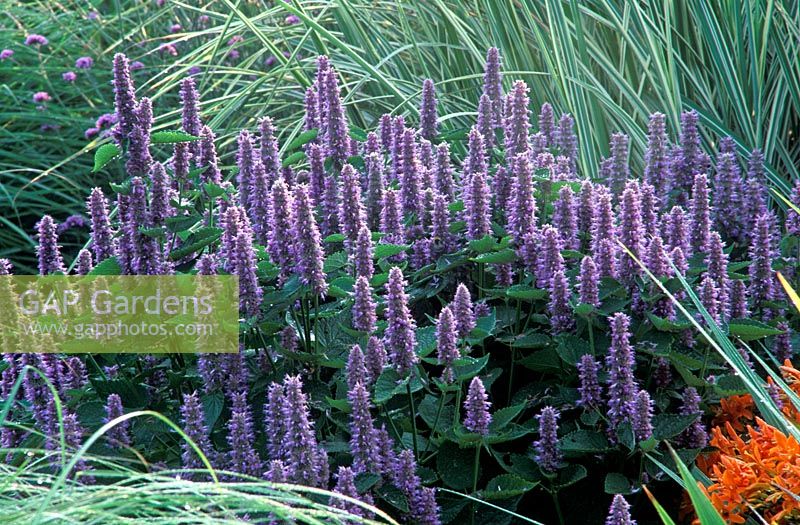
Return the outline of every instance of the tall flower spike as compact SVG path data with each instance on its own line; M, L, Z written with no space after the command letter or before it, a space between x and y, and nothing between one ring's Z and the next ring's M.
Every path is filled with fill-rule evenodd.
M775 277L771 267L772 259L775 255L774 240L771 227L773 223L771 215L767 212L757 217L751 236L751 244L749 250L749 254L751 262L749 269L750 284L749 293L754 309L762 308L764 302L775 298Z
M278 178L272 187L269 220L267 251L273 263L280 268L282 279L287 277L294 260L294 256L292 244L294 240L291 234L292 222L291 214L292 206L292 196L283 178Z
M372 291L368 279L363 276L358 276L354 286L354 302L352 310L352 322L355 329L369 334L375 331L377 318L375 312L376 308L375 303L372 297Z
M615 235L616 231L615 225L616 221L613 209L612 197L609 191L602 185L598 185L595 189L595 207L591 230L592 242L592 250L596 253L601 242L605 239L610 239Z
M374 255L374 250L371 233L367 226L361 226L356 241L353 259L355 277L364 277L368 280L372 278L374 274L374 265L373 261Z
M659 233L660 229L659 212L661 206L659 197L655 193L655 188L647 182L642 182L640 188L642 215L642 221L645 234L651 236Z
M709 242L705 251L707 255L707 260L708 274L713 281L717 289L719 306L721 313L727 316L730 310L729 284L728 271L728 256L724 251L724 245L718 231L712 231L709 237Z
M780 363L787 360L791 360L793 356L792 337L792 331L788 322L784 321L780 321L776 326L777 329L782 331L782 333L775 336L773 346L773 353Z
M546 289L550 287L551 281L555 272L563 263L563 259L561 253L562 247L560 234L557 229L550 225L545 225L540 231L538 243L539 245L539 250L536 268L536 275L538 286Z
M653 402L649 394L646 390L640 390L637 394L634 403L632 418L632 426L635 436L638 441L644 441L653 436L653 425L652 421L653 413Z
M253 427L252 414L247 401L245 392L237 392L232 395L232 413L227 424L227 441L230 448L227 460L227 468L231 471L254 477L262 477L262 463L254 447L255 437Z
M676 156L672 161L672 187L679 192L678 204L685 205L687 193L692 186L696 175L708 171L709 157L701 150L701 139L697 125L699 115L694 111L682 112L681 119L680 144Z
M179 142L174 144L172 165L173 175L173 182L176 188L188 188L190 183L189 179L190 165L190 146L196 143Z
M568 158L572 174L577 174L577 164L578 150L577 137L574 130L574 119L569 113L563 113L559 121L556 136L557 145L562 155Z
M194 136L200 136L202 125L199 113L199 96L194 79L190 76L181 80L180 95L182 106L182 127L185 132ZM198 142L189 142L188 147L197 162L199 155Z
M552 105L547 102L542 104L539 115L539 131L543 137L546 145L553 145L555 142L555 120L554 111Z
M115 107L117 118L117 125L114 132L117 142L122 142L128 139L137 121L135 110L137 102L135 95L133 83L130 74L130 68L128 59L123 53L118 53L114 55L113 64L113 80Z
M249 318L258 315L263 296L262 288L259 285L256 273L256 258L253 250L252 239L252 232L247 228L243 228L238 232L236 240L236 273L239 278L239 292L240 308Z
M365 364L368 376L368 384L374 383L382 373L387 361L387 356L381 339L375 336L370 336L367 345L365 357Z
M345 235L345 246L352 255L355 250L355 245L360 230L364 225L366 220L366 216L361 197L361 191L358 174L351 164L345 164L340 174L341 184L341 196L339 208L339 224L341 233Z
M360 346L357 344L351 347L346 366L346 376L348 389L353 389L357 383L367 384L367 372L365 362L365 357Z
M786 214L785 225L787 233L791 235L800 236L800 213L791 208L788 208ZM800 179L798 179L793 187L790 198L791 202L800 210Z
M115 250L113 236L108 213L108 205L105 196L100 188L94 188L91 193L87 205L91 221L91 248L94 254L94 259L98 263L113 255Z
M644 252L644 232L641 211L641 200L639 186L636 181L629 181L622 195L620 205L620 227L618 236L620 241L635 256L641 260ZM641 270L638 264L629 255L625 254L621 257L619 272L622 279L629 283L633 280L634 276L639 275Z
M44 215L37 225L38 233L38 244L36 250L38 258L38 267L40 275L46 275L56 273L65 273L65 269L58 242L57 225L49 215Z
M384 193L383 205L381 217L381 231L385 234L382 240L383 242L399 244L403 242L405 237L398 193L392 189L387 189Z
M608 183L613 195L619 196L623 190L630 176L630 172L628 163L629 149L629 137L623 133L613 133L611 139L610 145L611 155L609 158L608 173Z
M558 198L554 204L552 223L560 232L563 245L565 249L576 250L580 249L580 242L578 236L578 219L576 205L573 190L568 184L560 188Z
M465 184L469 184L469 180L474 173L480 173L487 177L488 169L486 150L483 137L476 126L472 126L468 136L468 154L464 161L463 170L463 180Z
M630 506L626 501L622 495L618 494L614 496L607 518L606 517L605 525L636 525L636 521L631 518L630 513Z
M534 199L532 166L527 155L521 154L514 158L512 174L514 182L512 188L511 208L509 214L509 226L510 232L517 245L521 245L524 237L535 229L536 221L536 207Z
M718 156L715 176L713 180L714 191L712 195L713 199L713 212L715 224L719 230L730 238L738 237L739 233L742 201L740 190L743 181L735 154L731 153L723 153Z
M380 218L383 196L385 190L383 156L377 153L370 153L365 160L365 166L367 174L366 207L367 225L372 229L377 230L380 226Z
M655 194L665 196L670 192L669 182L669 172L668 139L666 129L666 118L664 114L656 112L650 116L648 127L648 139L645 154L644 180L653 186Z
M717 288L713 280L707 275L706 275L701 282L697 295L706 310L715 323L721 323L721 310L719 300L719 296Z
M564 271L563 258L559 264L552 277L549 289L550 297L548 305L548 311L553 332L557 334L571 331L574 327L575 323L569 301L571 293L569 283Z
M731 297L730 302L731 306L730 311L730 319L740 319L748 317L749 313L748 304L748 291L747 286L744 281L740 279L732 280L731 289Z
M393 148L394 131L393 128L393 120L391 114L386 113L381 116L379 120L379 138L384 154L390 154Z
M452 312L455 318L457 337L464 339L469 335L476 325L476 320L472 301L469 290L464 283L460 283L457 287L454 299L451 305Z
M408 296L405 291L406 283L401 269L397 267L391 267L386 285L386 309L385 313L387 324L383 337L384 345L398 373L402 376L406 376L418 361L418 357L415 352L416 340L415 330L416 326L408 307Z
M535 441L534 446L537 462L542 469L547 472L555 472L560 465L562 458L562 454L558 446L558 428L557 421L560 415L558 411L553 407L549 406L545 406L537 417L539 428L539 440Z
M433 209L431 219L431 238L432 242L431 251L431 256L435 260L442 255L451 252L454 247L453 236L450 232L450 214L447 201L444 195L438 193L434 196Z
M294 191L292 219L293 223L292 232L294 239L295 270L303 284L310 287L313 294L324 296L327 292L328 286L323 268L323 252L320 235L315 219L307 188L305 185L298 185Z
M77 275L86 275L92 270L93 266L92 255L90 251L85 249L81 249L76 257L76 262L75 271Z
M433 81L429 79L424 79L422 89L422 95L420 111L420 132L422 137L428 140L432 140L436 137L438 124L437 119L437 102L435 94L435 87Z
M307 153L309 164L309 179L308 181L310 197L315 204L321 204L324 197L325 173L324 165L325 159L323 146L316 144L310 144Z
M581 236L587 237L591 237L592 224L595 213L595 196L594 185L590 180L585 180L582 184L579 199L577 215L578 217L578 229Z
M285 402L285 390L282 384L273 382L269 386L267 390L267 399L264 409L264 431L267 441L266 445L268 456L273 459L281 459L285 458L284 450L286 430L286 426L283 414L283 409Z
M359 380L349 388L347 397L352 410L350 420L350 447L353 457L353 468L358 472L374 472L378 470L380 454L374 428L374 422L370 413L370 395L363 382Z
M363 496L359 495L355 483L355 471L349 467L340 466L337 473L337 481L333 492L335 492L351 498L360 500L366 503L372 503L371 497L367 494ZM338 498L332 497L330 503L331 506L345 511L352 516L363 517L366 511L361 507L353 503Z
M391 182L398 180L402 162L404 135L406 127L404 117L401 115L396 115L393 120L393 130L392 149L390 157L392 167L391 174Z
M667 247L671 250L679 247L688 258L692 253L689 235L689 227L687 214L683 208L679 206L674 206L667 215L664 235Z
M287 376L284 381L285 397L283 408L283 415L286 432L284 444L285 456L285 462L290 473L291 482L304 484L317 487L327 485L328 471L327 457L317 443L313 423L310 417L307 398L302 390L303 386L300 376Z
M630 343L630 317L620 311L609 318L611 333L611 344L606 360L606 366L608 370L608 408L609 424L612 434L620 423L631 420L634 398L636 394L636 387L633 373L635 366L634 350Z
M331 68L328 72L325 79L327 118L325 133L325 138L327 146L327 154L329 158L333 159L334 166L341 167L345 162L348 156L348 149L349 131L337 79L336 72Z
M465 414L464 427L470 432L486 436L489 432L489 426L491 422L491 415L489 411L491 404L488 400L488 396L483 383L479 377L475 376L470 383L464 405Z
M436 147L434 185L437 192L445 196L451 201L454 199L455 191L455 185L453 175L453 170L451 164L449 146L446 142L443 142Z
M680 414L686 416L694 415L698 418L683 432L678 437L678 441L687 448L701 448L705 447L708 441L708 435L700 418L703 414L700 405L701 399L696 389L692 387L686 387L683 393Z
M417 156L417 149L413 129L407 128L402 135L399 170L397 174L400 184L400 198L404 215L419 214L419 205L418 201L421 193L420 180L420 165Z
M496 47L491 47L487 52L483 81L483 94L488 96L492 103L492 111L495 129L502 127L503 108L502 79L502 75L501 71L502 63L501 57L499 51Z
M508 106L504 124L505 132L505 154L507 159L515 159L519 154L528 154L529 144L530 123L529 100L528 95L529 89L527 85L524 81L519 80L514 82L512 89L508 96Z
M211 129L207 126L203 126L200 132L199 151L200 159L198 163L199 166L205 168L202 173L200 178L203 183L220 184L221 180L221 173L218 166L218 159L214 142L215 136Z
M767 203L766 175L764 165L764 156L760 149L756 149L751 152L750 157L748 161L746 198L742 205L745 217L745 222L744 226L745 232L750 231L754 228L757 217L762 214L768 212Z
M238 147L236 159L238 169L237 178L239 201L241 205L248 209L250 208L250 195L254 186L253 173L253 140L248 130L242 130L237 137L237 143Z
M275 128L272 120L268 117L264 117L259 121L260 141L260 158L268 181L267 188L271 188L272 183L277 179L281 171L281 161L279 153L279 145L275 135Z
M473 174L469 179L468 198L465 197L465 212L468 238L472 240L476 240L481 238L486 235L491 233L491 212L490 191L483 173L478 172Z
M438 319L436 326L437 360L445 368L441 377L443 382L450 383L454 381L455 376L453 364L460 356L457 344L457 337L455 325L455 320L452 311L449 307L445 306L440 313Z
M322 235L327 236L335 233L339 225L339 207L341 198L340 195L339 184L336 176L332 174L324 177L324 190L320 208L321 213L319 227Z
M598 378L599 364L591 354L584 354L580 359L577 365L579 376L579 385L578 390L580 397L578 404L585 407L599 407L601 403L601 397L602 393Z
M198 447L202 451L204 455L208 456L213 453L213 448L209 439L208 432L205 423L205 419L202 405L197 392L183 395L183 403L180 409L182 426L184 431L187 435ZM182 454L182 464L184 468L191 469L200 469L205 467L192 447L186 442L181 442Z
M129 141L128 150L128 159L126 163L126 170L129 175L136 175L140 176L147 175L150 170L152 159L149 149L150 145L150 133L152 125L152 106L150 100L146 97L141 99L135 110L136 120L128 137Z
M151 183L150 198L150 223L154 226L162 226L167 218L174 214L174 209L170 202L172 197L171 182L163 166L160 162L154 162L150 174Z
M672 275L672 271L669 262L661 237L657 235L653 237L648 245L647 251L646 264L651 273L658 278L665 278ZM670 319L674 317L674 306L672 300L667 297L661 297L652 308L655 315L663 318ZM655 293L659 292L657 287L654 283L650 289Z
M479 99L477 121L476 126L482 137L486 148L489 152L494 147L496 138L495 133L495 129L493 113L493 105L491 100L487 95L483 94Z
M591 256L585 256L581 262L579 277L579 303L590 304L596 307L600 306L599 292L598 285L600 278L598 270Z
M130 428L130 421L124 421L117 424L106 433L106 437L113 448L131 445ZM113 393L108 396L105 407L105 415L104 424L112 421L124 415L124 411L120 395Z

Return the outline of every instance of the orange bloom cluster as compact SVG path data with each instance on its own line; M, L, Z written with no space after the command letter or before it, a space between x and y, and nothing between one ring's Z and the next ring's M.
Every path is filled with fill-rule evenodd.
M728 397L720 401L720 409L715 419L710 444L716 451L698 458L697 465L713 482L705 489L715 507L726 521L734 524L745 523L747 514L756 512L771 524L796 523L800 521L800 502L796 495L800 494L800 445L796 439L781 432L755 416L755 405L750 395ZM794 392L800 395L800 372L787 360L781 368L784 380ZM782 411L794 423L800 422L800 413L781 391Z

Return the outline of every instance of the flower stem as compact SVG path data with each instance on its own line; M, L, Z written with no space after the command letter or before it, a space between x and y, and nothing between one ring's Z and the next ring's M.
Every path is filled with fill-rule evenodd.
M472 495L474 498L477 491L478 477L479 472L481 444L480 443L476 447L476 449L473 467L473 478ZM476 505L474 501L472 501L471 516L471 524L474 525L475 521Z
M409 380L406 385L407 387L407 392L409 403L409 407L412 426L413 433L412 437L413 443L413 447L415 459L418 461L419 457L417 441L417 436L416 415L415 406L411 389L411 381L413 377L413 373L409 378Z

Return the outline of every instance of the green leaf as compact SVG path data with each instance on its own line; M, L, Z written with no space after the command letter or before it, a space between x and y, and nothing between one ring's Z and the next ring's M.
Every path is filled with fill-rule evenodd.
M560 488L564 488L579 482L587 476L587 471L585 467L579 464L571 464L559 471L558 477L554 485Z
M489 354L477 359L470 357L462 357L455 361L454 366L456 376L458 381L465 381L471 379L479 373L486 365L488 362Z
M472 482L474 455L474 448L461 448L453 442L447 441L439 449L436 462L436 468L442 480L446 485L455 490L463 490L472 487Z
M375 490L381 499L404 513L409 513L409 503L402 491L392 484L383 484Z
M227 192L225 188L219 185L211 183L204 183L203 188L206 194L211 198L216 198L226 194Z
M292 151L302 146L315 139L318 135L319 131L316 127L312 129L308 130L301 133L297 136L285 147L285 151L288 152Z
M545 334L539 333L529 333L531 334L524 335L514 340L511 344L512 347L517 348L541 348L548 345L551 341L551 338Z
M473 251L479 253L485 253L490 252L495 250L499 245L491 235L487 234L483 238L476 240L469 241L468 248Z
M201 401L202 401L204 415L206 428L212 430L222 411L224 403L224 396L220 393L216 393L208 394L203 396Z
M360 472L356 477L354 481L356 488L359 493L363 493L369 490L377 484L381 479L380 475L369 472Z
M772 327L759 321L751 319L736 319L729 322L729 331L730 335L738 337L745 341L750 341L783 333L783 331Z
M495 252L482 254L472 259L473 262L491 264L505 264L513 262L518 258L514 250L508 248Z
M95 151L93 171L91 172L96 173L112 160L112 159L121 154L120 148L115 143L108 143L101 146Z
M610 472L605 476L604 489L607 494L621 494L626 495L632 493L632 488L630 480L622 474L617 472Z
M539 289L528 285L513 285L506 290L506 295L509 297L524 300L531 301L543 299L547 296L547 291L543 289Z
M504 428L516 417L525 409L526 405L524 402L523 403L503 408L496 411L492 414L492 419L490 425L490 432L496 432L501 430Z
M194 136L183 131L175 130L166 130L162 131L153 132L150 137L151 144L166 144L199 141L201 137Z
M215 242L221 237L222 231L220 228L212 227L204 228L193 234L185 244L174 250L169 255L171 260L178 260L193 253L198 252L207 246Z
M293 153L284 159L282 163L282 167L284 168L300 162L306 159L306 153L302 151L298 151Z
M381 259L393 256L404 252L411 247L408 245L388 244L376 244L374 251L374 257L377 259Z
M105 259L99 263L90 271L88 275L121 275L122 271L121 267L116 257L112 256Z
M653 420L653 425L654 429L653 434L654 438L658 440L670 439L678 435L689 427L699 417L695 415L683 415L662 413L655 416Z
M660 331L669 332L682 332L691 328L692 324L687 321L675 322L654 315L648 312L647 315L655 328Z
M177 233L178 232L182 232L188 230L203 218L198 213L191 213L193 214L169 217L165 219L165 223L169 231Z
M110 181L109 186L116 194L126 195L130 194L131 189L130 186L130 180L126 180L120 184L117 184Z
M389 400L395 395L406 391L405 385L409 378L402 379L395 369L389 368L382 373L377 380L374 389L374 402L377 404L382 404Z
M349 413L351 412L351 408L349 403L347 399L334 399L329 397L327 395L325 399L328 405L342 412Z
M598 432L582 429L578 429L562 437L560 441L560 448L565 452L580 454L594 454L604 452L610 449L610 445L606 436Z
M328 236L323 239L324 244L325 243L339 243L343 242L346 238L347 237L343 234L339 233L335 233Z
M506 499L521 495L526 493L535 487L538 483L527 481L513 474L503 474L496 477L489 481L485 489L481 491L481 498L487 500Z

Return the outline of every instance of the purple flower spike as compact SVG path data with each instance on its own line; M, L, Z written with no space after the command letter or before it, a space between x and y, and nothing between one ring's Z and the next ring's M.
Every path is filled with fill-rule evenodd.
M293 223L292 232L294 239L295 271L300 277L302 283L311 288L313 294L324 296L327 292L328 286L323 268L323 258L324 254L321 244L320 234L316 224L312 207L308 194L308 188L304 185L299 185L295 188L294 195L292 219Z
M366 226L362 226L359 231L355 246L353 259L355 274L356 277L364 277L368 280L372 278L374 274L374 262L373 264L374 250L370 231Z
M787 233L791 235L800 236L800 213L790 208L789 208L786 213L785 225ZM796 181L791 193L790 200L796 207L800 208L800 179Z
M483 81L483 94L489 97L492 103L492 112L495 129L503 126L502 120L503 116L503 112L502 73L501 74L502 62L499 50L495 47L490 47L487 53Z
M455 375L453 364L460 356L457 344L457 337L454 317L452 311L449 307L445 306L440 313L436 326L437 356L438 361L444 368L441 380L446 383L450 383L454 381Z
M203 454L207 456L213 453L213 448L210 442L206 426L202 404L196 392L189 394L184 394L182 407L180 407L181 419L184 431L187 435L198 447ZM182 454L182 464L184 468L191 469L200 469L205 467L192 447L186 442L181 442Z
M307 397L302 390L303 385L299 376L287 376L284 381L285 399L283 406L283 415L286 432L284 441L285 461L289 471L291 482L318 487L327 485L329 475L327 455L319 446L317 442L312 421L309 413Z
M545 225L541 230L539 237L539 251L536 271L537 285L541 288L549 289L551 281L556 270L563 265L561 237L557 229L550 225Z
M355 485L355 474L354 470L348 467L340 466L337 475L337 482L334 491L345 496L363 501L363 502L373 504L371 497L367 494L363 496L359 495ZM332 507L338 508L343 510L354 516L363 517L366 511L361 507L353 503L338 498L332 497L330 503Z
M87 202L87 206L91 220L91 248L94 254L94 259L98 263L113 255L115 250L114 246L113 235L108 214L108 205L105 196L100 188L94 188L91 193Z
M544 139L544 144L547 146L555 144L555 120L554 111L552 105L546 102L542 104L539 115L539 131L542 135Z
M620 423L631 420L634 398L636 394L636 387L633 373L635 366L634 350L630 343L630 317L620 312L609 318L611 333L611 344L606 361L609 376L608 383L608 408L609 424L612 434Z
M656 112L650 116L648 128L648 138L647 147L645 153L645 159L644 180L653 186L655 194L665 196L670 192L669 181L669 172L668 139L666 131L666 118L664 114Z
M400 197L404 215L419 214L419 198L421 193L420 180L420 172L421 168L417 156L417 150L414 133L413 129L407 128L402 135L400 154L400 162L397 174L400 184Z
M450 214L447 201L445 196L437 193L434 197L433 208L431 216L431 239L433 244L431 248L431 255L434 260L441 256L452 251L453 247L453 236L450 232Z
M742 204L742 198L740 191L743 182L735 153L721 153L717 160L716 172L713 182L714 189L713 196L713 212L715 225L724 234L730 238L735 238L739 236L739 228Z
M325 176L324 161L325 161L324 150L321 145L313 143L309 145L307 152L309 164L309 194L312 200L315 204L319 204L323 201Z
M262 463L254 447L255 436L253 428L252 414L248 405L245 392L237 392L232 395L232 413L227 425L227 441L230 448L227 460L227 468L233 472L254 477L260 477L262 473Z
M577 174L578 141L574 129L574 119L569 113L563 113L558 124L558 128L556 132L556 144L560 150L560 154L568 158L572 174Z
M580 234L587 237L591 236L592 224L595 213L595 196L594 185L591 181L587 180L582 183L579 198L578 209L577 213L578 219L578 229Z
M327 236L335 233L339 225L339 213L340 199L339 184L337 178L333 175L329 175L324 178L323 194L321 204L320 231L323 236Z
M348 391L348 400L352 410L350 420L350 430L351 434L350 447L353 457L353 468L358 472L377 471L380 455L374 429L374 422L370 413L371 406L369 393L362 381L357 381Z
M599 407L601 403L601 397L602 393L598 378L599 368L599 364L591 354L584 354L577 364L579 376L579 386L578 391L580 395L579 405L586 407Z
M435 95L435 87L433 81L429 79L424 79L422 89L422 98L420 112L420 132L422 137L428 140L432 140L436 137L438 124L437 119L437 101Z
M469 180L474 173L479 173L486 177L488 172L488 168L486 150L483 138L478 129L477 126L473 126L468 137L468 154L463 166L463 180L465 184L469 184Z
M630 172L628 163L629 147L629 140L628 136L622 133L613 133L611 139L610 145L611 155L609 158L608 166L607 181L613 195L619 196L623 190L630 176Z
M133 127L129 136L129 144L128 151L129 157L126 163L126 171L131 175L136 175L143 176L148 174L151 168L152 158L149 150L150 144L150 133L152 125L152 105L149 99L144 96L136 107L136 123Z
M618 236L620 241L635 256L641 260L644 252L644 231L641 212L641 199L638 182L630 180L622 194L620 205L620 227ZM639 275L640 271L639 265L629 255L625 254L621 257L619 272L622 279L629 283L633 280L634 276Z
M553 332L557 334L571 331L574 327L575 323L569 302L571 294L569 283L564 271L563 260L559 260L560 263L553 274L549 290L550 296L550 300L548 304L548 311Z
M264 117L259 121L260 147L260 158L265 171L269 188L279 175L281 170L281 162L279 154L279 145L275 135L275 128L272 121L269 117Z
M473 174L468 181L467 195L465 197L465 210L468 238L472 240L476 240L491 233L491 200L490 191L483 173L478 172Z
M751 152L748 162L747 179L747 187L744 192L743 207L745 217L743 228L745 232L752 231L758 216L768 211L767 204L766 173L764 163L764 156L760 149L756 149Z
M506 114L504 126L505 130L505 154L507 159L515 159L519 154L528 154L529 144L530 123L529 100L528 95L529 89L527 85L524 81L519 80L514 82L512 89L508 96L508 110Z
M631 518L630 511L630 506L626 501L622 495L618 494L614 496L607 518L606 517L605 525L636 525L636 521Z
M383 157L380 153L370 153L365 160L365 165L367 177L366 212L368 228L377 230L380 226L380 218L383 196L385 189Z
M357 344L352 346L348 358L346 369L346 376L348 389L352 390L357 383L367 384L367 371L365 365L365 358L360 346Z
M793 356L792 337L792 331L788 322L784 321L780 321L776 326L777 329L782 331L783 333L776 335L773 344L773 353L781 364L786 360L791 360Z
M559 197L554 204L552 223L560 232L564 249L575 250L579 250L580 246L580 242L578 236L578 219L574 194L572 188L567 185L560 188L559 193Z
M659 211L661 206L659 197L655 193L655 188L647 182L642 182L640 188L642 215L642 221L645 234L651 236L660 232Z
M253 142L250 133L246 130L242 130L237 137L237 143L238 147L236 159L238 169L237 180L240 204L249 210L251 205L250 202L250 196L253 191L255 183L254 178L254 163Z
M112 447L128 446L131 444L130 431L130 426L129 421L124 421L115 426L106 433L106 437L109 441ZM103 423L107 423L116 419L124 415L124 411L121 399L118 394L113 393L108 396L105 407L106 416Z
M665 237L667 247L671 250L679 247L687 257L691 255L692 251L689 236L689 227L687 214L681 206L675 206L670 211L666 218Z
M320 97L326 104L324 137L327 145L327 155L333 160L334 166L341 167L345 162L348 156L348 150L349 130L339 89L336 73L331 67L324 79L325 98Z
M113 80L115 104L115 108L118 122L115 132L115 137L118 142L122 142L128 139L137 121L135 110L137 103L135 95L133 83L130 74L130 67L127 57L121 53L114 54L113 65Z
M356 280L354 287L354 303L352 311L352 321L354 329L368 333L374 332L376 328L376 306L372 296L372 291L368 279L363 276L359 276Z
M263 295L262 289L259 285L256 273L256 258L253 250L252 239L252 233L249 228L243 228L239 232L236 238L236 273L239 277L239 286L240 292L239 296L240 304L240 308L246 315L250 317L258 315Z
M477 121L476 126L482 137L486 148L489 152L495 145L496 138L493 112L493 104L488 95L482 94L479 100Z
M368 384L371 384L375 382L381 374L387 362L387 356L381 339L375 336L371 336L368 341L365 357L365 364L368 376Z
M170 202L172 197L171 182L163 166L160 162L154 162L150 172L151 183L150 198L150 223L154 226L159 226L163 225L166 218L174 215L174 210Z
M536 222L536 207L533 192L532 168L528 156L523 154L517 156L514 160L512 174L514 182L512 188L511 209L509 215L509 230L517 245L521 245L524 237L535 230Z
M718 231L712 231L709 237L709 243L705 250L707 257L708 274L714 283L718 293L718 300L721 312L727 316L730 308L728 269L728 256L724 251L724 245Z
M600 278L598 270L591 256L585 256L581 262L579 277L579 303L590 304L596 307L600 306L598 285Z
M674 189L680 192L677 204L686 205L685 197L692 186L697 174L708 172L709 158L701 149L701 139L697 125L699 115L694 111L682 112L681 119L680 146L676 151L676 155L672 160L672 184Z
M747 286L742 279L733 280L731 285L730 314L730 319L740 319L748 317L749 313L748 304L748 291Z
M486 436L489 432L489 426L491 422L491 415L489 411L491 404L488 400L488 396L483 383L480 378L476 376L471 381L466 398L464 402L465 417L464 422L464 427L470 432Z
M418 357L415 352L416 340L415 330L416 326L408 307L408 296L405 291L407 284L399 267L391 267L386 287L387 292L386 299L386 313L387 325L383 338L384 345L398 373L402 376L406 376L418 361Z
M455 318L456 327L456 331L459 338L463 339L467 338L476 325L476 320L469 290L465 284L460 283L457 288L451 307L452 312Z
M543 471L550 472L554 472L559 468L562 458L562 454L558 446L558 426L557 421L560 416L559 412L555 408L550 406L545 406L537 417L539 428L539 433L540 439L534 442L534 447L537 461Z
M351 254L355 252L355 245L359 232L366 221L366 214L362 203L360 186L358 174L350 164L345 164L340 174L341 188L341 196L339 208L339 224L341 233L345 235L345 246Z
M764 302L772 300L775 295L775 277L771 267L771 262L776 252L774 245L774 238L772 230L773 219L769 212L757 216L751 235L751 245L749 249L749 254L751 262L749 269L750 284L749 293L754 309L762 308Z
M180 95L182 106L182 127L185 132L199 138L203 123L200 118L199 101L199 96L194 79L191 76L181 80ZM199 160L199 143L195 141L187 144L194 158L196 164Z
M286 425L283 414L283 410L285 402L285 390L282 384L272 382L267 389L267 401L264 407L264 432L267 439L267 451L270 458L283 458L286 432Z
M286 278L294 260L293 245L294 240L291 235L292 223L291 211L293 206L292 197L286 184L282 178L278 178L272 187L269 220L270 229L268 233L267 251L273 263L281 269L281 275Z
M389 189L384 192L383 206L381 217L381 230L385 235L382 240L388 243L402 243L404 240L404 228L398 194L395 190Z
M601 241L614 237L616 230L616 221L613 209L612 197L609 191L603 185L598 185L595 189L595 210L592 222L591 234L592 238L592 250L596 255Z
M653 426L652 422L653 412L653 402L649 394L646 390L640 390L636 396L632 413L632 425L635 437L639 441L644 441L653 436Z
M205 168L200 178L203 183L220 184L221 180L221 173L218 166L218 159L214 142L215 136L211 129L207 126L203 126L200 131L199 152L200 159L197 165Z
M46 275L56 273L64 273L65 269L58 242L57 225L49 215L44 215L37 225L38 233L38 244L36 250L38 258L38 267L40 275Z
M304 121L304 130L308 131L314 129L318 129L318 137L321 132L321 125L319 113L319 104L316 91L313 86L310 86L306 89L304 101L305 112ZM317 139L315 139L313 143L317 143Z
M698 417L685 431L678 436L679 443L688 448L704 448L708 441L708 435L701 420L703 413L700 407L701 399L696 389L692 387L687 387L683 393L682 405L680 411L680 415L693 415Z
M187 188L190 182L189 180L190 164L190 143L180 142L174 145L172 165L173 173L173 180L177 188Z
M435 160L434 187L437 192L445 196L451 201L454 199L455 191L455 186L450 158L449 146L445 141L437 146Z
M77 262L76 261L75 271L77 275L87 275L91 271L93 267L92 254L89 250L81 249L78 254L76 258Z

